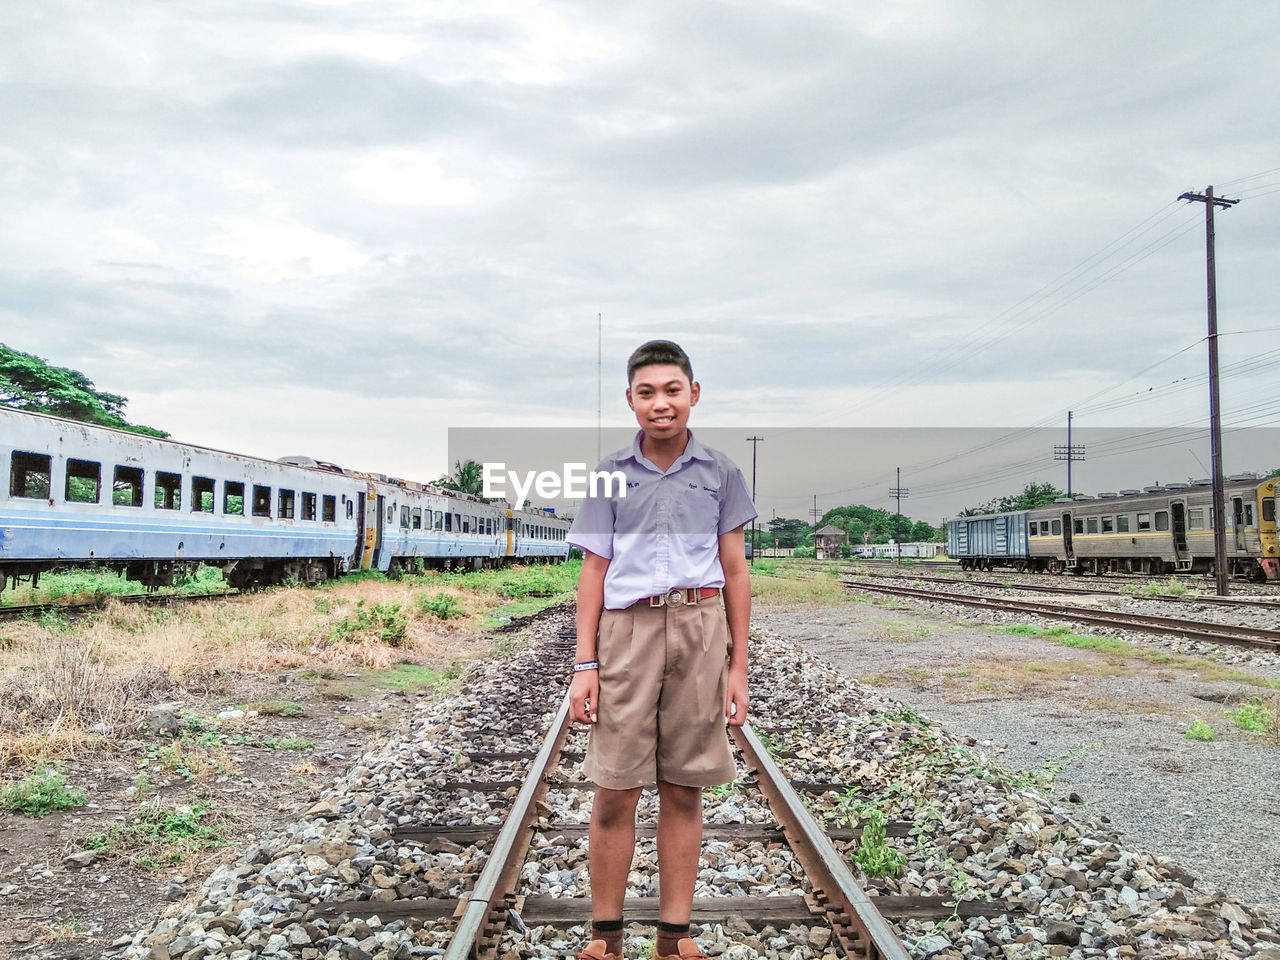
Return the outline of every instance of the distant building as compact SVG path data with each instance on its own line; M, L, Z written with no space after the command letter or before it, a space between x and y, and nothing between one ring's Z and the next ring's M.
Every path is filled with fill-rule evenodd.
M815 555L817 559L838 559L841 555L841 546L847 542L847 533L832 524L828 524L814 532Z

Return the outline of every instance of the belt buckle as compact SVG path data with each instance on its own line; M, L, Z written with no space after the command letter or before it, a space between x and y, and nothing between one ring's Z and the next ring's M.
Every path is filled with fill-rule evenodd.
M678 607L686 603L685 592L679 588L673 588L662 597L666 605L672 607Z

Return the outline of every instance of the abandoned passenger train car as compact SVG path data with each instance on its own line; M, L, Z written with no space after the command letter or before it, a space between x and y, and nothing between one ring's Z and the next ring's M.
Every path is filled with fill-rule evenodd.
M1212 490L1206 481L1195 484L1172 484L1066 500L1022 511L948 520L948 552L965 570L1011 567L1020 572L1129 573L1162 574L1180 572L1211 574L1215 572ZM1227 559L1233 576L1272 580L1280 579L1280 548L1277 543L1276 490L1280 480L1246 474L1231 477L1225 485Z
M566 559L568 522L544 511L511 509L450 490L340 468L300 457L271 461L0 407L0 455L9 468L10 483L0 494L0 591L8 580L74 565L105 566L151 586L173 583L175 575L204 563L220 567L232 586L268 585L290 577L310 583L354 570L394 571L430 563L477 567L523 558Z

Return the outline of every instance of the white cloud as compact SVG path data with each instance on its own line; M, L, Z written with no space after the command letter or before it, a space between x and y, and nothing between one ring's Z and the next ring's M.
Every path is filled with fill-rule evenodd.
M205 241L204 250L231 260L254 280L269 283L332 276L357 271L369 261L369 256L347 241L294 223L255 216L220 216L212 219L216 229Z
M412 206L458 206L473 203L479 192L466 178L449 176L445 172L440 154L406 150L385 150L363 156L350 166L342 180L356 196L373 203Z

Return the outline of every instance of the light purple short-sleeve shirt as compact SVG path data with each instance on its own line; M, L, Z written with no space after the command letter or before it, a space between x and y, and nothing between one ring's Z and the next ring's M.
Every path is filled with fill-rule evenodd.
M642 599L676 588L723 587L725 580L719 557L718 536L748 523L757 516L742 472L728 457L699 443L690 431L684 454L664 473L641 453L642 430L630 446L602 460L597 472L622 472L626 482L626 496L605 496L598 485L581 503L566 540L572 545L611 560L604 582L604 608L620 610Z

